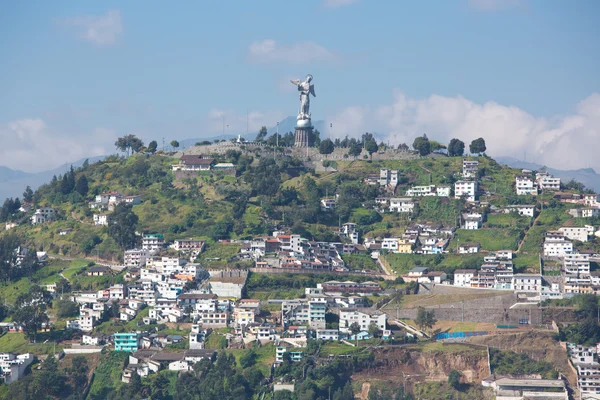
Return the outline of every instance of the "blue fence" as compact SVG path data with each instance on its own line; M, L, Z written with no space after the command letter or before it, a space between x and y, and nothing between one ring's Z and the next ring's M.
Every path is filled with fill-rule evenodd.
M471 332L457 332L441 333L435 336L434 339L436 340L449 339L453 339L464 338L474 336L481 336L486 335L489 333L486 331L475 331Z

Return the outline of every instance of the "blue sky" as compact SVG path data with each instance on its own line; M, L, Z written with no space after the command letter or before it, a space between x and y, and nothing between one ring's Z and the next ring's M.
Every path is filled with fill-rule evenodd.
M600 115L600 55L598 51L600 2L592 0L568 1L548 0L461 0L435 1L315 0L311 1L185 1L170 3L156 1L100 2L63 1L5 2L0 10L0 88L0 135L18 139L0 151L0 164L32 171L53 167L70 160L114 151L114 138L132 132L146 139L179 139L218 135L224 114L231 133L245 133L247 111L250 115L250 131L297 113L297 94L288 80L312 73L317 95L311 106L312 117L333 123L332 136L354 135L374 130L383 141L410 143L415 135L425 132L436 139L486 137L491 154L521 156L527 149L535 160L566 169L597 165L592 153L558 161L559 150L565 146L588 151L591 144L600 143L599 125ZM506 144L507 135L515 139Z

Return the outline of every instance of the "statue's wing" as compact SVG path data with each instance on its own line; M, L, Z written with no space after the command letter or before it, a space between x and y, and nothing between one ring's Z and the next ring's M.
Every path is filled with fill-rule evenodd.
M301 81L298 79L294 79L296 80L291 80L289 81L295 85L299 85Z
M316 95L314 89L314 85L310 85L309 92L310 93L315 97L316 97Z

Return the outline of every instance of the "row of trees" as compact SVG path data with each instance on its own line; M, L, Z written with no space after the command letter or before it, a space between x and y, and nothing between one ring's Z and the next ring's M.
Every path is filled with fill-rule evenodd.
M151 140L146 148L144 142L140 139L134 135L130 134L124 136L117 139L115 143L115 147L120 151L124 152L128 155L135 153L143 153L145 152L153 154L158 150L158 144L156 140ZM178 149L180 145L179 141L175 140L171 140L170 144L173 149Z
M457 156L459 157L464 155L465 145L460 139L454 138L451 140L447 146L443 145L438 142L428 139L426 135L415 138L413 143L413 147L421 156L425 156L429 154L440 150L447 149L447 154L452 157ZM484 138L479 138L472 141L469 147L470 153L475 154L483 154L486 150L486 146Z

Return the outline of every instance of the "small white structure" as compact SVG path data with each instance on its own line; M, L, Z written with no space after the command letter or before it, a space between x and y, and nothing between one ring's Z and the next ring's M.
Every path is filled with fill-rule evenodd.
M392 212L409 213L413 212L415 206L415 202L412 198L408 197L403 197L401 198L391 198L390 201L389 211Z
M504 213L508 213L515 212L522 216L534 217L535 211L535 205L509 205L504 208Z
M0 353L0 374L7 385L18 380L24 375L26 369L34 360L34 354L30 353L20 354L22 355L16 355L12 353Z
M537 293L541 292L542 283L542 279L541 275L529 274L515 274L512 279L512 285L514 292L521 292L530 293L534 292Z
M94 224L97 225L104 226L108 226L108 214L94 214L93 216Z
M464 159L463 162L463 172L462 174L464 178L475 178L477 177L478 169L478 161L472 161Z
M478 253L482 246L478 243L465 243L460 245L459 244L458 253L461 254L471 254Z

